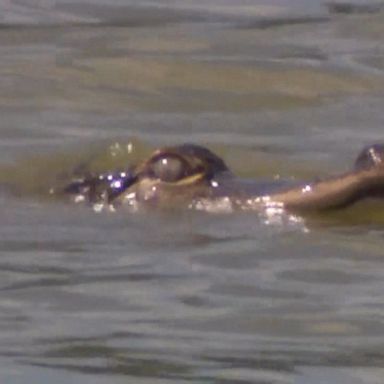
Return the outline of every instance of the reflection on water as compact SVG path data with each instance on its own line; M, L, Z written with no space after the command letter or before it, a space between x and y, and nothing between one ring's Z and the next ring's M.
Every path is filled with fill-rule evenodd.
M43 205L16 202L6 209L1 235L4 240L1 247L2 333L1 355L17 367L34 366L37 377L47 368L60 368L63 372L109 375L111 379L122 375L132 378L206 381L213 380L251 382L266 380L270 382L290 382L297 374L297 366L343 367L349 375L348 367L377 368L382 367L381 336L382 279L380 249L383 234L371 230L356 234L351 240L351 233L318 230L306 235L279 227L266 228L254 217L245 215L231 216L228 221L215 216L147 217L127 217L116 215L97 215L70 207L53 206L48 209ZM363 239L371 245L362 252L361 248ZM17 224L18 234L13 229Z
M154 145L187 142L205 143L227 161L237 174L244 177L289 176L304 178L347 170L362 146L382 140L383 54L383 13L331 15L317 2L294 1L289 9L284 1L265 2L259 9L253 2L241 1L237 11L227 2L174 2L171 13L168 2L146 4L145 10L135 2L113 1L120 9L96 0L78 6L59 0L56 7L22 1L9 7L0 22L11 25L0 30L1 135L0 168L2 215L0 229L0 381L8 383L128 383L281 383L318 384L325 382L342 384L381 383L383 374L383 210L370 202L341 213L307 219L308 232L302 226L265 224L262 218L247 214L220 216L190 213L127 216L121 213L96 214L89 209L43 198L51 186L63 183L76 170L100 171L123 167L145 157ZM38 27L44 18L50 26Z

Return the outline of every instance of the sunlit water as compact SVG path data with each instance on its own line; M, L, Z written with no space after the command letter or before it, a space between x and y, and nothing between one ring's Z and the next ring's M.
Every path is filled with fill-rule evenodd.
M384 13L330 14L320 1L265 2L241 1L237 7L226 1L89 1L82 3L23 1L3 1L0 36L0 157L1 201L0 250L0 382L10 384L43 383L141 383L378 384L384 381L384 296L383 207L378 203L359 206L344 213L298 221L272 220L253 214L210 215L202 213L154 214L95 213L90 209L51 198L48 189L63 182L80 162L98 171L118 167L145 157L156 145L190 142L205 144L224 157L235 173L243 177L283 177L308 178L345 171L365 144L383 141L384 37Z

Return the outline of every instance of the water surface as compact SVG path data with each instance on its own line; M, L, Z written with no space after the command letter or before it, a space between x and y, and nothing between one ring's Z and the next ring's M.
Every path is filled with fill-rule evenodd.
M383 140L384 13L330 14L322 2L240 2L237 7L226 1L192 2L90 1L81 3L57 2L3 2L0 38L1 123L0 128L0 198L2 209L0 232L0 381L7 383L223 383L380 384L384 373L383 209L379 204L365 203L345 212L294 223L250 214L219 216L195 213L134 215L102 213L49 198L49 188L69 177L76 164L84 162L95 170L106 170L142 159L157 145L191 142L207 145L221 155L239 176L308 178L345 171L364 145Z

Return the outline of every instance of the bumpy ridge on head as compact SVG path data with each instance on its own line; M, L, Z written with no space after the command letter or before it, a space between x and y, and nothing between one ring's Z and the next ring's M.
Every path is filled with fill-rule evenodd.
M376 166L384 162L384 144L376 144L369 146L365 147L360 153L355 162L354 167L355 170L361 170L368 169L372 167Z
M222 159L212 152L206 148L198 145L186 143L179 146L178 148L184 153L191 156L197 157L203 160L203 161L211 166L214 172L221 172L228 171L229 169Z

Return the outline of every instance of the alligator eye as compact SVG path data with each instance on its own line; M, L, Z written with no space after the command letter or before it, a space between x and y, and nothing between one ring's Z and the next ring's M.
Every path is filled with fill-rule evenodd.
M175 182L181 179L187 175L188 171L188 167L186 163L180 158L175 156L165 156L159 158L151 164L152 175L157 178L165 182Z

